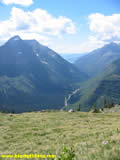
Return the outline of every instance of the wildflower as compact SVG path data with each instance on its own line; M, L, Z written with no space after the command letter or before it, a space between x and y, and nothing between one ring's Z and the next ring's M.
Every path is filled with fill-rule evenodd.
M108 144L108 141L103 141L102 144Z

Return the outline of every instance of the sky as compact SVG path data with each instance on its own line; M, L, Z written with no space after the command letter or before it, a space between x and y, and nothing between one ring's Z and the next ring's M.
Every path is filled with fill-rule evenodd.
M0 0L0 46L6 41L13 36L18 35L23 39L36 39L40 43L47 46L60 54L65 53L84 53L89 52L97 48L99 48L108 43L113 42L120 43L120 0L98 0L100 1L94 0Z

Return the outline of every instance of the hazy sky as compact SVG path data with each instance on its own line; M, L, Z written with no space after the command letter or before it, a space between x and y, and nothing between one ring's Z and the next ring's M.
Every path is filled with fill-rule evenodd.
M46 45L59 53L82 53L90 51L94 49L102 46L107 43L114 41L115 42L120 42L120 0L0 0L0 44L7 40L12 36L17 35L21 36L21 38L26 39L36 39L42 44Z

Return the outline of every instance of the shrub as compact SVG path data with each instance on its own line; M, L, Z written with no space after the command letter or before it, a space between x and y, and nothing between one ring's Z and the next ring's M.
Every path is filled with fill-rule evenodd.
M92 108L93 109L93 113L100 113L100 111L97 107L96 103L95 103Z
M93 112L94 113L100 113L100 110L96 108L95 108Z
M1 113L8 113L6 109L2 109Z

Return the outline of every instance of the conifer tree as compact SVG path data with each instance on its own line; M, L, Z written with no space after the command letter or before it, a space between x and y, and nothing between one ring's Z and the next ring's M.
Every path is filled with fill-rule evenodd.
M110 108L114 107L114 102L112 98L110 105Z
M80 111L81 109L81 105L79 104L77 111Z
M107 101L105 97L104 100L104 108L105 108L109 107L107 105Z
M96 102L93 106L93 111L94 109L93 113L99 113L100 112L98 108L97 110L97 107Z

